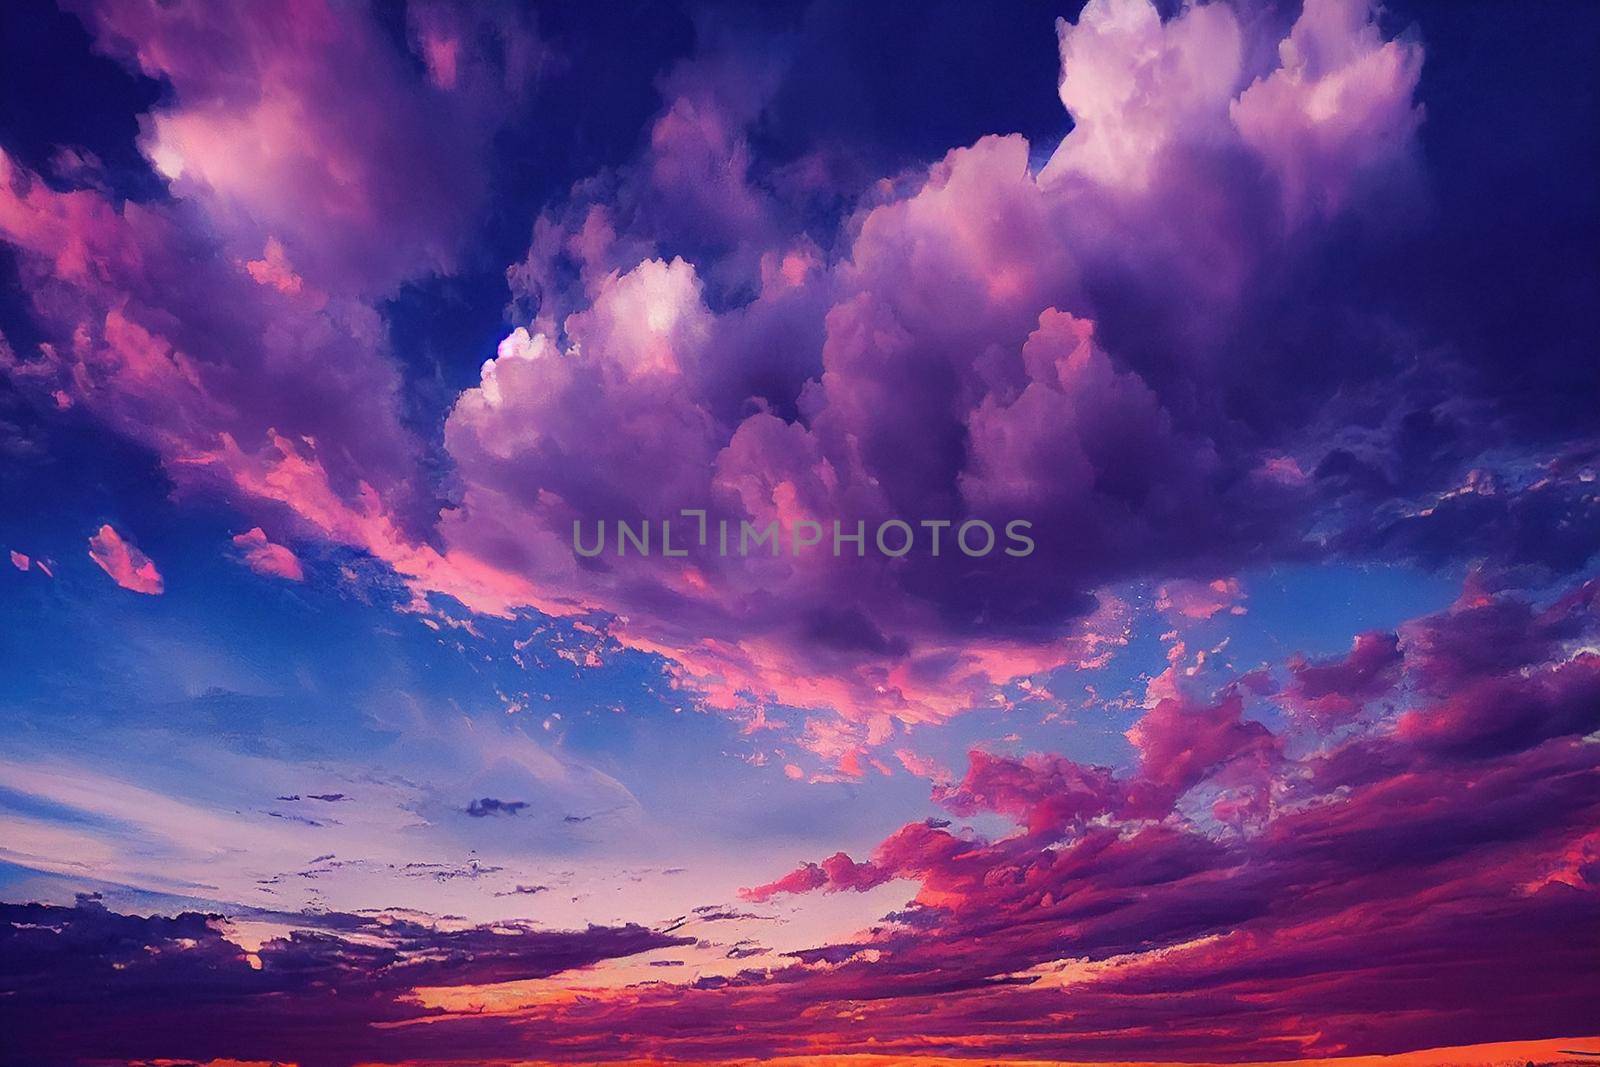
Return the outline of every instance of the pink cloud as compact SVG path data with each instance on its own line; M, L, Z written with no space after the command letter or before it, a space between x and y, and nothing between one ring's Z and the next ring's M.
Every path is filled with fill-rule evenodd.
M849 944L816 949L790 972L722 992L724 1007L754 1011L769 981L814 1005L836 1004L868 991L880 1009L863 1021L879 1050L913 1037L953 1050L965 1034L1019 1042L1030 1054L1207 1058L1371 1052L1506 1036L1501 1019L1528 1033L1579 1033L1594 960L1570 940L1571 925L1600 915L1595 841L1597 753L1585 738L1600 725L1600 660L1587 650L1600 632L1592 586L1582 586L1542 614L1561 637L1506 645L1495 661L1443 676L1435 663L1393 662L1393 640L1357 640L1352 658L1386 663L1377 673L1335 660L1314 683L1324 694L1346 685L1353 698L1376 691L1378 674L1404 694L1431 680L1414 705L1296 758L1283 738L1240 718L1239 686L1230 684L1208 705L1163 701L1131 731L1140 759L1125 776L1041 753L1018 759L974 753L965 781L936 795L956 816L995 811L1017 822L1018 833L993 839L936 822L910 822L858 861L841 852L747 891L757 901L795 893L864 891L903 878L917 883L913 902ZM1502 595L1473 602L1465 619L1459 607L1402 628L1438 632L1461 626L1489 641L1525 628L1526 602ZM934 1028L920 1007L932 995L944 1007ZM1385 1012L1371 1012L1373 990L1384 990ZM1529 945L1536 945L1542 968L1526 968Z
M1243 42L1238 20L1228 5L1210 4L1184 8L1171 20L1163 20L1155 6L1142 0L1091 0L1074 23L1058 21L1061 71L1059 98L1077 125L1052 156L1042 176L1048 181L1079 174L1103 185L1139 191L1148 186L1165 150L1185 139L1213 139L1225 132L1227 109L1241 78Z
M1323 730L1340 724L1359 714L1366 704L1392 690L1399 678L1403 660L1398 637L1393 633L1370 632L1358 635L1346 656L1332 660L1310 661L1300 656L1290 660L1291 683L1282 696L1293 711L1305 716Z
M1407 711L1396 724L1397 736L1428 751L1455 756L1493 756L1517 752L1551 737L1586 734L1600 728L1600 655L1586 650L1555 666L1527 670L1523 675L1473 681L1439 702Z
M279 430L321 442L338 495L352 496L362 480L386 493L392 507L408 508L417 446L400 426L396 410L399 379L378 334L375 311L344 298L315 305L255 281L240 261L225 254L208 237L190 233L188 216L176 208L125 203L116 209L93 190L56 192L0 154L0 233L22 250L20 265L41 317L60 337L30 357L6 356L6 373L43 393L62 394L115 430L155 448L177 480L241 489L237 460L222 443L232 440L239 454L267 449Z
M248 261L245 265L246 272L259 284L270 286L290 297L300 296L305 290L304 280L292 268L280 243L274 238L268 237L261 259Z
M291 550L282 545L271 542L259 526L232 537L232 543L242 551L244 563L257 573L301 582L305 576L300 560Z
M111 525L104 525L88 540L90 558L120 586L132 591L148 595L159 595L164 592L164 581L154 563L136 547L126 541Z
M30 557L22 553L15 550L10 550L9 555L10 560L14 567L20 571L27 571L30 567Z
M406 277L452 263L458 238L485 192L480 158L506 104L526 87L498 77L527 49L530 26L484 14L485 34L502 42L500 70L477 78L486 55L454 56L450 92L411 74L412 56L361 10L319 0L304 0L272 15L252 6L230 9L205 4L115 0L86 8L84 20L109 51L125 54L144 74L166 80L174 92L144 122L141 148L177 195L197 205L241 256L276 241L317 289L361 293L383 292ZM435 33L422 32L419 43L428 59L440 58ZM469 57L474 63L472 85L465 85Z
M157 108L143 118L141 148L168 182L172 198L147 202L112 200L101 184L58 192L0 152L0 236L19 249L19 272L52 341L23 357L4 352L4 372L63 407L81 407L110 427L154 449L181 487L201 483L259 504L260 468L278 462L277 437L301 442L342 507L361 513L379 493L385 516L412 535L431 520L416 464L420 449L397 417L400 382L374 302L406 278L448 267L483 193L481 157L494 131L530 86L543 54L528 18L508 9L473 11L423 3L411 5L417 40L441 34L461 41L448 91L417 76L404 42L357 9L310 0L265 19L258 10L115 0L88 8L82 17L101 48L171 87Z
M1362 184L1394 177L1413 151L1413 136L1422 119L1422 109L1412 101L1421 73L1423 49L1415 40L1385 40L1373 18L1370 0L1308 0L1288 37L1279 44L1279 68L1246 88L1229 107L1240 138L1265 160L1281 182L1286 212L1292 216L1335 213L1360 191Z
M956 815L969 816L986 810L1009 816L1025 826L1030 834L1057 836L1071 826L1124 806L1124 791L1104 769L1083 766L1061 757L1035 753L1019 760L975 750L970 753L967 774L957 787L937 786L932 798Z
M1243 614L1245 609L1240 605L1246 595L1238 578L1221 578L1209 582L1181 579L1165 583L1159 588L1155 607L1175 622L1181 619L1192 620L1206 620L1224 611L1234 614Z
M910 774L928 779L937 786L948 786L954 779L953 772L935 759L923 755L912 749L902 747L894 750L894 756L905 770Z

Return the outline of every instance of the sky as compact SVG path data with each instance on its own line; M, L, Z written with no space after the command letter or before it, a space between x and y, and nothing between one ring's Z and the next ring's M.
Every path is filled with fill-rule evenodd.
M748 1062L1311 1062L1472 1044L1521 1059L1593 1046L1600 981L1600 258L1595 99L1600 7L1348 0L697 3L20 0L0 6L0 1062L19 1065ZM718 551L718 530L772 527L777 550ZM654 531L653 551L623 551L619 524Z

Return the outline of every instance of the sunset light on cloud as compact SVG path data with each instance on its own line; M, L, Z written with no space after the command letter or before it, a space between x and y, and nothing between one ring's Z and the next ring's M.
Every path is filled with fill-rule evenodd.
M1594 91L1600 12L1586 4L1340 0L664 3L17 0L0 11L0 613L0 1067L455 1064L1499 1064L1600 1062L1600 385Z

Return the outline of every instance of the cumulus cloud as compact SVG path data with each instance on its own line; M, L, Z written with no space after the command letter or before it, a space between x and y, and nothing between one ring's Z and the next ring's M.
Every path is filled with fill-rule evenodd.
M1075 121L1074 133L1063 141L1042 174L1047 181L1065 174L1079 174L1104 185L1142 190L1166 148L1181 139L1212 140L1222 135L1228 105L1239 85L1243 52L1242 33L1232 9L1219 3L1186 7L1165 23L1154 6L1144 0L1090 0L1075 23L1057 20L1061 59L1060 99Z
M102 525L98 531L88 539L89 557L122 588L148 595L159 595L164 592L164 580L155 564L135 546L128 542L110 525Z
M948 154L908 190L865 205L832 266L796 259L795 283L824 297L814 379L793 378L745 414L722 399L729 368L750 357L748 322L764 302L722 311L708 294L707 273L725 265L661 258L586 272L575 310L561 318L546 305L528 330L514 333L451 412L445 442L465 491L441 527L452 550L524 579L552 601L613 613L623 643L668 655L684 683L722 706L750 699L833 707L855 719L937 720L986 699L995 685L1028 673L1093 660L1118 633L1096 609L1099 588L1153 566L1178 570L1294 549L1312 496L1307 477L1252 476L1293 463L1246 424L1194 398L1234 388L1219 342L1256 322L1253 278L1316 245L1316 223L1349 203L1325 189L1307 215L1280 164L1241 132L1229 108L1250 85L1238 19L1222 4L1191 9L1164 23L1144 0L1092 4L1062 33L1064 101L1079 122L1037 178L1021 138L988 138ZM674 518L681 507L704 508L711 523L880 522L892 518L1034 522L1039 549L1029 560L908 557L577 561L567 543L573 523ZM1332 123L1366 131L1387 121L1385 147L1348 165L1363 172L1411 143L1413 80L1371 83L1364 56L1421 53L1385 42L1366 11L1312 4L1285 40L1281 80L1261 82L1247 115L1288 82L1366 86L1369 91L1320 95ZM1123 308L1104 292L1136 269L1134 284L1163 330L1121 350L1094 321L1103 304L1124 341ZM538 237L578 255L623 241L610 216L594 206ZM667 151L698 111L680 100L666 111L653 151ZM1257 393L1294 387L1291 366L1255 366ZM1172 581L1174 611L1206 612L1183 579ZM1223 299L1202 312L1179 289L1191 281ZM1152 268L1133 268L1117 248L1153 247ZM1156 356L1150 342L1180 337L1189 352ZM1297 235L1292 250L1273 237L1288 225Z
M1120 807L1124 801L1112 776L1102 768L1085 767L1059 756L1035 754L1017 760L974 749L969 755L967 774L956 787L936 786L932 797L956 815L967 816L990 811L1017 819L1030 833L1046 837L1058 836L1067 828Z
M1241 138L1269 164L1281 183L1285 209L1290 215L1337 212L1363 183L1391 177L1413 151L1411 138L1422 118L1422 109L1412 101L1423 63L1423 49L1415 41L1383 39L1366 0L1308 0L1290 33L1279 45L1280 67L1247 88L1228 107Z

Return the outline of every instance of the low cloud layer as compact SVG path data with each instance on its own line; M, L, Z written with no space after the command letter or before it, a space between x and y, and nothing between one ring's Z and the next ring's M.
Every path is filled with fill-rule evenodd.
M169 917L116 914L91 899L71 908L34 904L0 904L0 944L8 961L1 1012L11 1056L145 1059L152 1039L165 1050L160 1054L200 1060L255 1056L306 1063L349 1063L367 1052L397 1047L381 1026L433 1015L414 1004L415 991L421 987L534 980L690 940L634 926L562 932L508 925L444 928L397 917L338 914L250 916L284 931L246 951L228 919L190 912ZM209 1020L204 1028L188 1024L203 989ZM92 955L80 949L90 941L105 947Z

